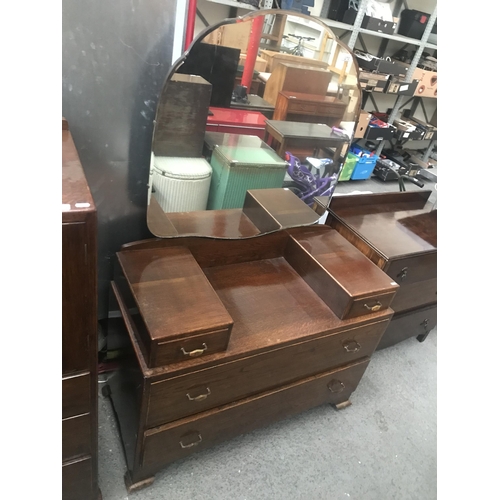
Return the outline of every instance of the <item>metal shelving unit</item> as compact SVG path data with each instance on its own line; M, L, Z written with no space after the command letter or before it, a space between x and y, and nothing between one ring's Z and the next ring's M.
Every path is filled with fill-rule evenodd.
M406 76L404 82L411 83L413 78L414 71L422 55L424 49L437 49L437 45L428 42L429 36L437 18L437 5L434 9L427 24L421 39L419 40L399 35L381 33L374 31L361 28L367 5L367 0L361 0L356 18L353 25L347 24L321 17L320 19L326 24L332 28L343 29L347 32L351 33L348 44L349 48L353 51L357 40L363 34L381 38L387 43L387 40L392 40L416 46L417 50L413 58ZM396 100L388 119L388 123L391 125L402 107L404 101L409 97L400 95L396 99ZM428 158L436 142L432 140L423 158ZM330 0L325 0L322 10L322 14L326 15L330 5ZM403 0L398 0L396 4L394 11L399 12L403 4ZM381 141L376 150L376 154L379 155L383 149L385 141ZM384 51L386 45L382 45Z

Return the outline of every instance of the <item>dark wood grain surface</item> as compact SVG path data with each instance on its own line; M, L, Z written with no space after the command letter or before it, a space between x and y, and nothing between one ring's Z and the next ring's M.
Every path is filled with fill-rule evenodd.
M78 221L86 221L88 216L92 216L96 209L77 150L72 135L68 128L64 128L64 121L63 119L62 140L62 221L64 223Z
M62 408L63 422L62 443L63 465L63 500L81 498L96 500L99 494L97 481L97 212L67 120L63 118L62 125L62 364ZM85 460L70 464L63 461L82 454L86 455Z
M216 238L234 238L257 236L261 232L240 208L238 209L212 210L201 211L196 213L188 212L168 213L168 219L176 230L178 235L191 235L208 236Z
M243 211L254 223L262 232L283 228L288 228L302 226L308 226L316 223L318 219L318 215L306 204L291 191L287 189L279 188L270 189L248 190L245 200Z
M91 434L92 430L91 425L91 418L89 413L68 418L62 420L62 460L65 461L80 457L91 455L92 450L91 441L92 443Z
M387 347L408 338L422 333L412 318L418 317L418 311L426 311L429 305L435 307L437 301L437 212L428 201L432 191L425 191L343 195L331 197L326 223L335 229L383 270L392 279L399 284L400 288L391 305L396 314L379 344L379 348ZM405 313L411 313L410 319L402 319ZM318 204L326 201L318 200Z
M64 463L62 467L62 500L88 500L94 498L98 498L92 486L96 481L91 458L84 458Z
M63 377L62 382L62 419L69 417L82 414L87 413L91 410L91 376L89 372L84 372L86 373Z
M189 250L183 247L171 248L137 250L133 252L118 252L118 260L132 293L134 302L145 325L142 335L147 352L147 362L150 367L163 366L168 359L170 362L183 360L184 351L202 348L209 354L226 348L233 321ZM197 338L187 343L171 343L175 340L187 340L196 336ZM216 342L211 341L212 336Z
M437 325L437 305L433 305L428 307L419 308L403 313L394 316L383 336L377 348L378 350L386 348L400 342L426 333L432 330Z
M356 387L368 365L368 358L342 368L333 370L272 391L184 419L144 432L144 453L143 468L152 474L167 464L218 443L279 420L295 415L300 412L327 402L338 403L348 400L350 395Z
M297 343L287 347L274 349L260 355L249 356L236 361L225 363L203 370L196 371L177 377L156 381L151 384L146 425L149 428L229 403L312 375L327 370L332 366L342 366L371 355L388 325L389 319L358 328L354 328L341 333L325 336L320 339ZM273 372L273 377L268 376Z
M118 416L126 455L130 490L152 483L154 474L170 463L205 447L325 402L341 407L350 404L349 397L356 387L393 314L383 296L392 298L397 285L373 263L328 225L313 225L237 240L228 240L194 237L149 240L123 246L118 256L123 275L118 272L112 288L123 321L122 328L127 341L127 355L110 383L111 397ZM171 332L189 329L193 343L203 335L214 333L214 321L226 315L234 322L226 350L180 361L157 357L158 365L153 367L149 361L148 343L169 344ZM340 319L332 310L328 289L317 285L317 273L336 283L338 297L344 292L354 309L359 301L380 300L382 307L375 311L364 309L359 317ZM214 315L213 306L218 300L222 309ZM316 267L302 266L301 261L316 262Z

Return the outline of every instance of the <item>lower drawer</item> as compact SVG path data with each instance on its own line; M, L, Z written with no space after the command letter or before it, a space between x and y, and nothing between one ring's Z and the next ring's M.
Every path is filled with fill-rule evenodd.
M90 387L90 375L87 371L87 373L64 377L62 380L62 418L65 418L83 414L90 411L90 397L91 392Z
M436 303L437 299L437 279L429 279L431 280L419 281L414 283L401 285L394 298L391 304L391 308L397 313L423 306Z
M385 348L412 337L427 333L435 327L437 323L437 305L421 308L410 312L397 315L394 316L384 334L376 350Z
M91 454L91 422L90 413L62 420L62 460L64 461L80 456Z
M146 421L146 427L150 428L201 412L219 406L317 374L338 366L347 365L356 360L371 356L390 321L387 320L358 328L289 346L173 378L151 383Z
M259 395L150 430L144 433L142 464L143 471L152 474L167 464L218 443L304 411L308 409L328 402L336 404L347 401L350 395L356 388L369 363L369 357L345 367L329 371Z
M92 472L92 458L88 457L83 459L64 464L62 466L62 500L92 500L97 498L96 489Z

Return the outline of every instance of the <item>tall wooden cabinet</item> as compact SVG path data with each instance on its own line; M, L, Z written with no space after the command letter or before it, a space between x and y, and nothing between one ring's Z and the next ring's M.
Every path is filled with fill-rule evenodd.
M97 288L96 245L97 217L96 210L67 122L63 118L62 127L62 496L63 500L93 500L100 497L97 482Z

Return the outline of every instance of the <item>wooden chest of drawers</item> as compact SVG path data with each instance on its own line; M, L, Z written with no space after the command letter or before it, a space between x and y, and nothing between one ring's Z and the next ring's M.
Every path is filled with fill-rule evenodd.
M356 388L393 314L390 306L399 286L329 226L312 226L279 231L253 238L238 240L214 240L192 237L148 241L125 245L118 254L119 263L112 288L123 322L123 332L129 346L120 368L109 380L109 392L118 417L128 466L127 479L129 491L151 484L156 473L172 462L218 442L327 402L340 409L350 404L349 397ZM179 348L182 357L162 366L147 366L148 350L136 318L139 313L145 323L162 313L146 308L141 301L129 302L130 292L140 275L150 282L156 272L152 262L161 263L161 269L175 264L174 250L191 253L193 260L182 272L186 278L201 271L212 288L206 300L211 301L215 292L233 322L227 347L219 352L210 351L211 340L204 341L206 349L199 345L190 353ZM182 286L194 292L192 303L182 306L183 313L206 320L208 330L212 319L208 313L198 313L206 308L203 298L179 275L176 283L164 283L164 290L143 290L142 301L153 303L152 293L160 294L174 311Z
M339 127L344 115L347 105L334 97L328 96L307 94L299 92L281 91L278 95L272 119L282 121L294 121L316 123L323 123L331 127L335 126Z
M95 500L99 495L97 484L97 296L96 239L97 225L96 210L67 122L63 118L62 143L62 496L63 500Z
M390 326L380 343L378 348L384 348L415 335L421 342L437 323L437 210L432 210L432 204L428 202L431 191L413 192L383 193L340 196L334 196L328 209L329 213L326 223L334 228L382 269L400 286L391 306L395 313Z

